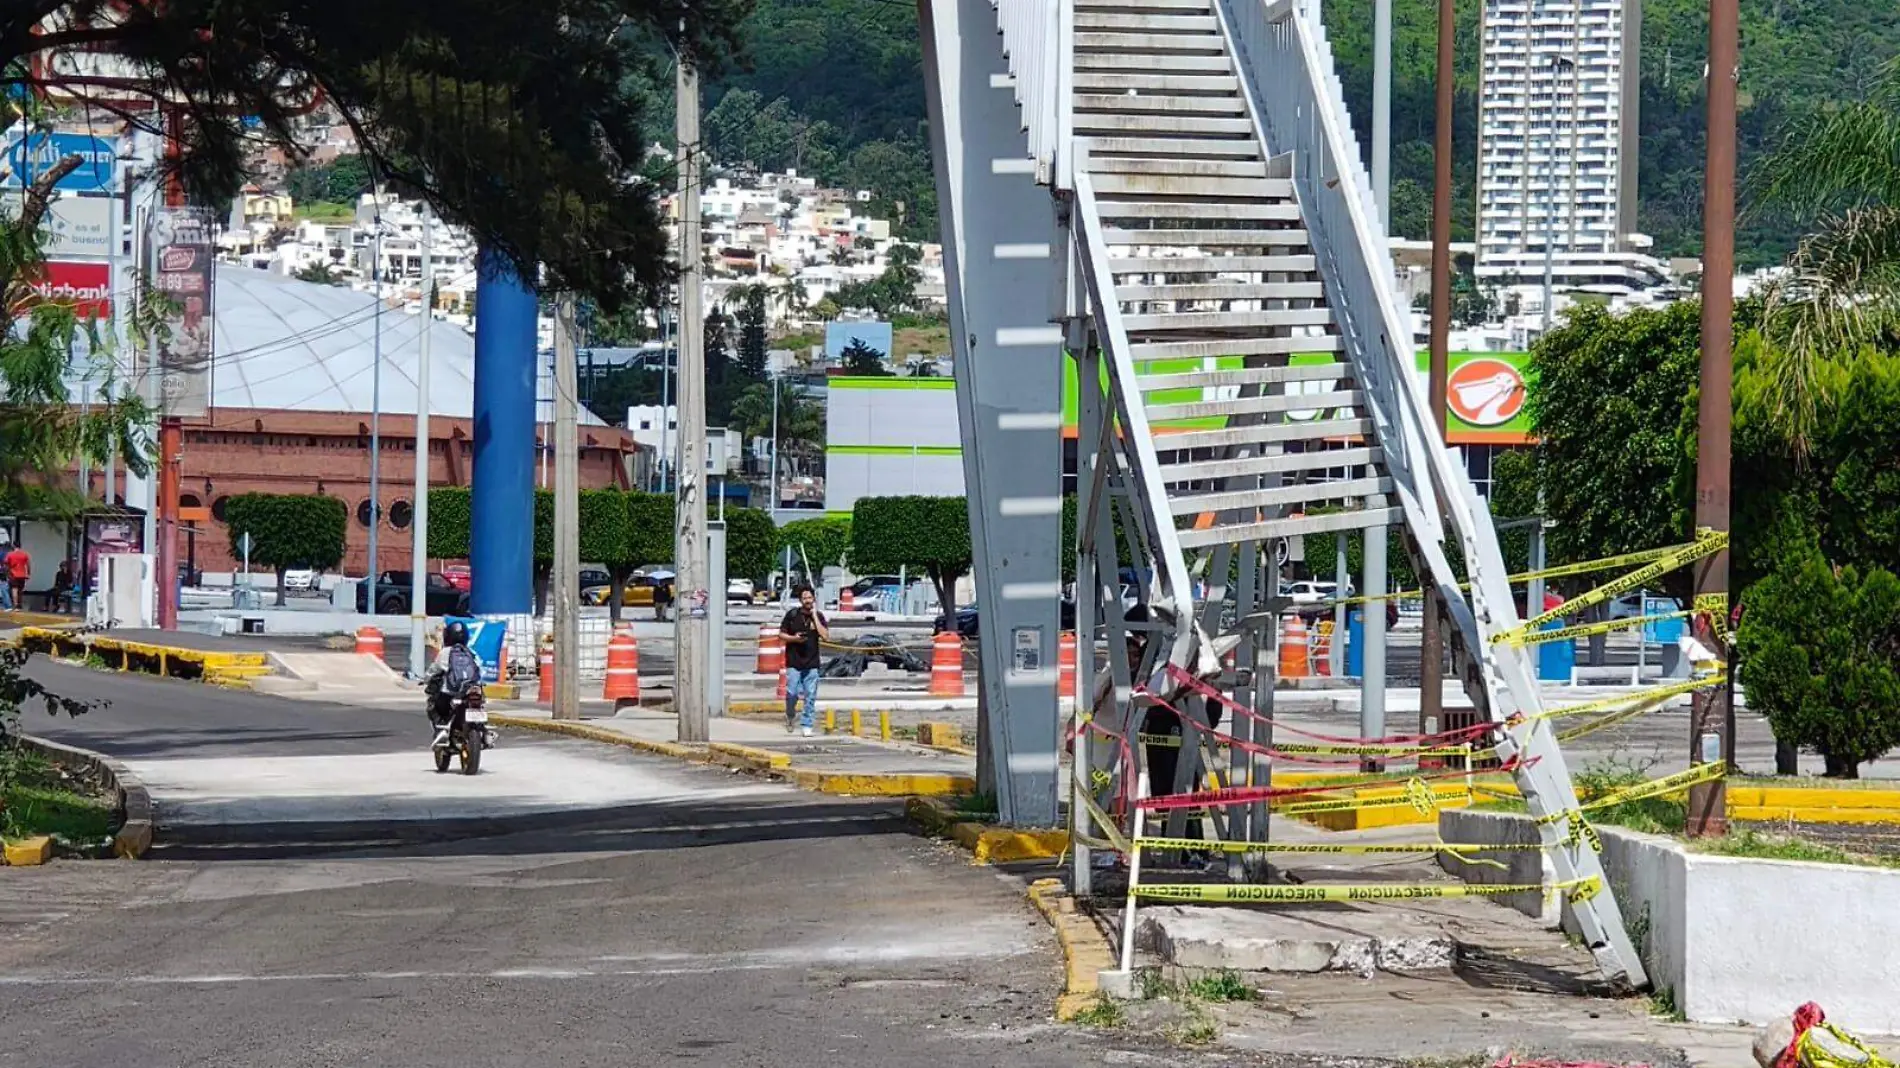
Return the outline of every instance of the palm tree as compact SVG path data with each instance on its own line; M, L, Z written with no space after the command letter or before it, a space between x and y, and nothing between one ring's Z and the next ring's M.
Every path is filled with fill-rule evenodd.
M1765 294L1764 330L1779 348L1772 370L1778 393L1778 413L1797 456L1804 456L1812 441L1823 385L1822 361L1900 330L1900 63L1890 64L1878 89L1867 99L1821 112L1795 127L1777 150L1759 162L1750 177L1751 211L1779 210L1814 227L1788 259L1788 273Z

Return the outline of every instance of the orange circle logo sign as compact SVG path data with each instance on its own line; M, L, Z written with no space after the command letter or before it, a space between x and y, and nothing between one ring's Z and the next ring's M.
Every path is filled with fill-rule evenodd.
M1458 418L1475 427L1497 427L1509 422L1523 410L1527 391L1523 377L1517 368L1497 359L1481 358L1468 361L1451 372L1447 384L1447 405Z

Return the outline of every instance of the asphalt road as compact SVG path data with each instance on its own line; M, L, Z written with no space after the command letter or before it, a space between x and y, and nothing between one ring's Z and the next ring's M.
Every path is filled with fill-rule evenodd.
M1020 884L969 864L964 853L905 833L895 802L842 800L607 747L582 746L587 758L621 779L665 782L668 791L609 809L538 815L534 824L476 820L440 834L365 847L364 837L329 839L278 824L228 850L213 843L139 863L62 862L36 869L0 868L0 992L9 1031L0 1066L388 1066L667 1065L994 1068L1120 1063L1198 1063L1201 1057L1049 1023L1060 961L1045 923L1025 904ZM156 768L209 755L244 762L289 757L355 763L420 752L416 715L297 703L298 716L259 696L36 663L35 672L69 694L112 702L74 721L29 720L30 728ZM425 789L488 780L425 774L418 761L409 781ZM494 751L496 775L543 743L528 741Z

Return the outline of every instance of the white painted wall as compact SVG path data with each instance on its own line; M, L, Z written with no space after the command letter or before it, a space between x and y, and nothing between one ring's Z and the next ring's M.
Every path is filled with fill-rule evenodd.
M1900 890L1900 870L1695 854L1675 840L1601 826L1604 865L1656 989L1669 989L1686 1017L1695 1022L1764 1024L1788 1018L1805 1001L1821 1003L1831 1020L1859 1034L1900 1034ZM1482 844L1524 841L1527 819L1503 814L1449 810L1440 813L1440 831L1447 843ZM1540 854L1522 854L1511 872L1441 861L1446 870L1470 882L1554 881ZM1549 920L1514 898L1504 903ZM1574 933L1575 925L1565 908L1563 926ZM1510 863L1509 851L1495 857Z

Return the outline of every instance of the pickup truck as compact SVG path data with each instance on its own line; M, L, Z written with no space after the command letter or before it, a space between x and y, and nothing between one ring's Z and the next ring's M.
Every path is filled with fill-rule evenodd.
M373 602L371 598L371 584L366 581L359 584L356 591L356 610L360 613L373 613L383 615L410 615L412 572L404 571L384 571L375 582ZM426 612L428 616L467 615L469 608L469 593L456 588L443 573L426 574Z

